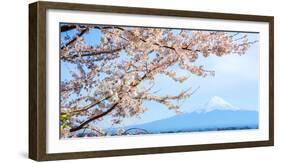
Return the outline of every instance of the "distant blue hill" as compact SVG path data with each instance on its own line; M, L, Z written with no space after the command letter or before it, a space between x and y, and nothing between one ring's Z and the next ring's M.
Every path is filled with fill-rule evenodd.
M258 111L247 109L242 109L238 107L231 104L222 98L217 96L213 96L204 104L193 108L189 108L189 112L177 115L171 117L150 122L136 125L129 125L126 127L122 128L123 135L132 134L147 134L168 133L191 132L213 131L228 130L258 129L259 123L259 116ZM110 135L117 135L117 128L109 128L105 131Z
M223 110L219 108L209 112L195 112L182 114L178 115L165 119L155 121L148 123L137 125L129 126L124 129L127 130L133 128L142 129L150 133L162 133L185 132L205 131L220 130L228 130L251 129L258 129L258 112L256 111L234 110L236 111L230 110Z

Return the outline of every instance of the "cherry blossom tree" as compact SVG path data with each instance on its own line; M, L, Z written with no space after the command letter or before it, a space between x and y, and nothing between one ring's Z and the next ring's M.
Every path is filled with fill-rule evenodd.
M195 65L196 61L200 55L206 58L212 55L219 57L227 55L243 55L255 41L249 41L246 34L240 33L178 29L135 27L107 26L95 25L61 24L61 33L75 31L73 36L61 38L60 58L61 62L71 64L73 68L69 68L69 72L72 77L68 80L64 80L60 82L61 104L61 110L60 121L62 137L75 136L75 132L86 128L91 130L95 135L100 136L105 134L105 130L94 125L108 115L112 118L112 125L122 123L123 118L128 118L140 115L150 108L146 108L143 104L146 101L152 101L163 105L168 109L180 112L180 102L190 97L196 90L191 87L174 95L168 94L161 96L155 94L152 89L156 83L154 79L157 75L161 74L177 82L182 83L188 80L188 76L180 76L170 67L175 66L193 75L203 77L216 75L214 71L204 69L204 65ZM99 45L91 45L83 39L92 29L99 30L102 34Z

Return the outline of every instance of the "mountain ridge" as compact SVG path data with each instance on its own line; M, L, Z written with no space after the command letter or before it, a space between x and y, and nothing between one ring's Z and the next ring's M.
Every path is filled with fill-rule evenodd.
M203 105L202 104L201 109L196 111L183 113L176 115L167 118L144 123L142 124L130 125L123 128L126 131L132 129L140 130L149 133L163 133L186 132L204 131L223 130L230 130L253 129L257 129L259 120L258 115L258 111L253 110L241 109L231 104L220 97L215 96ZM114 133L118 128L110 130Z
M148 131L159 132L164 132L175 130L208 130L218 128L230 128L228 127L236 128L234 127L241 128L245 127L250 128L256 128L258 125L258 111L234 111L216 110L211 112L199 113L196 112L192 113L187 113L160 120L155 121L137 125L127 126L126 129L133 128L139 128L144 129Z

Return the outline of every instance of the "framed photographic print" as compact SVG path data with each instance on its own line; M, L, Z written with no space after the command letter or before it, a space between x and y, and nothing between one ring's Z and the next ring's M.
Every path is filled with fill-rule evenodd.
M264 146L272 146L274 141L273 120L274 97L273 64L274 18L269 16L245 15L142 8L108 6L50 2L37 2L29 5L29 143L29 158L36 160L51 160L160 153Z

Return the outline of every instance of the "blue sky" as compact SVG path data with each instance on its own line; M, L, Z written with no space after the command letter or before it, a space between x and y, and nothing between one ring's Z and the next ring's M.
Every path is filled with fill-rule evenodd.
M163 95L170 94L175 95L179 93L182 89L186 89L190 87L194 89L201 87L189 98L181 103L181 112L191 112L195 108L205 103L214 96L219 96L233 105L242 109L251 110L258 110L259 84L259 42L253 44L244 56L234 55L230 55L222 57L211 56L207 58L200 56L198 60L194 63L197 65L204 65L204 69L215 71L215 76L208 76L204 78L193 75L184 83L178 83L162 75L159 75L155 78L156 82L154 90L159 90L159 94ZM150 109L139 118L133 118L125 119L123 125L139 124L165 118L176 115L175 111L170 111L163 105L153 102L145 102L145 106ZM100 38L102 36L99 30L94 29L84 36L85 41L91 45L95 45L99 44ZM74 67L69 64L61 62L61 80L69 79L68 69L72 69ZM110 127L110 118L106 118L101 123L97 123L102 127ZM249 40L259 40L259 33L248 33ZM189 75L189 74L181 70L177 70L178 74ZM62 33L60 38L66 37L66 33ZM67 33L72 36L73 31Z

